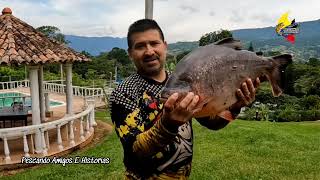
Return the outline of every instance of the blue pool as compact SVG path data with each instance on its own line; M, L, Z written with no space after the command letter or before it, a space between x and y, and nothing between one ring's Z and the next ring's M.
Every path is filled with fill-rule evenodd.
M4 93L0 93L0 107L10 107L12 104L14 100L12 97L16 97L15 98L15 102L23 102L23 99L18 97L25 96L27 95L19 92L6 92ZM59 106L65 104L62 102L50 100L49 103L50 107ZM25 106L31 106L31 99L30 97L26 97L25 104Z

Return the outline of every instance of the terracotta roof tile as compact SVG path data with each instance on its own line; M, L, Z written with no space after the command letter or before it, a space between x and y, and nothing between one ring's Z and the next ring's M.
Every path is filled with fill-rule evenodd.
M33 64L54 63L58 62L61 63L65 62L86 61L90 61L90 59L68 47L67 46L47 37L43 34L34 29L33 27L13 16L10 8L6 8L1 12L3 13L0 17L0 64Z

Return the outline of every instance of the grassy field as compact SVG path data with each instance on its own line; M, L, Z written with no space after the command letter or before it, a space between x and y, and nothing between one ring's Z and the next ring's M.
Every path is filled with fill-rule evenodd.
M223 129L218 131L210 131L200 125L195 121L193 122L194 132L194 155L191 179L286 179L290 180L295 179L320 179L320 122L282 123L243 121L237 120ZM122 176L124 169L122 162L122 147L115 133L110 134L112 135L106 137L96 146L85 151L72 154L72 156L84 156L107 157L111 159L108 165L99 165L69 164L64 167L61 165L43 165L36 168L29 169L12 176L2 176L1 179L84 179L123 179ZM97 119L110 122L105 113L97 112Z

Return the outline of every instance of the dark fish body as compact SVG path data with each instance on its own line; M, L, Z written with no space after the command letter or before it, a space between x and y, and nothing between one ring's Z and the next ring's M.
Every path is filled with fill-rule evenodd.
M176 69L171 75L162 92L161 97L165 99L167 98L175 92L180 93L181 98L189 92L193 92L201 97L197 107L204 107L201 111L194 116L197 117L201 117L214 116L227 109L233 104L237 102L236 91L247 78L255 79L259 77L262 79L266 79L271 83L274 96L278 96L282 93L283 79L283 74L286 67L292 60L292 56L288 54L281 55L274 57L266 57L258 56L253 52L231 48L229 43L228 46L211 44L200 48L199 48L190 53L186 56L177 64Z

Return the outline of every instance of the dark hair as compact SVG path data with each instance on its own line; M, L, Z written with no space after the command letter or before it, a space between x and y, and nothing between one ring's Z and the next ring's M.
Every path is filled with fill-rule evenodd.
M164 37L163 33L161 29L155 20L149 19L141 19L131 24L128 30L127 38L128 48L131 49L133 44L132 39L131 39L133 34L139 32L144 32L148 30L153 29L158 30L158 31L160 34L161 39L164 41Z

